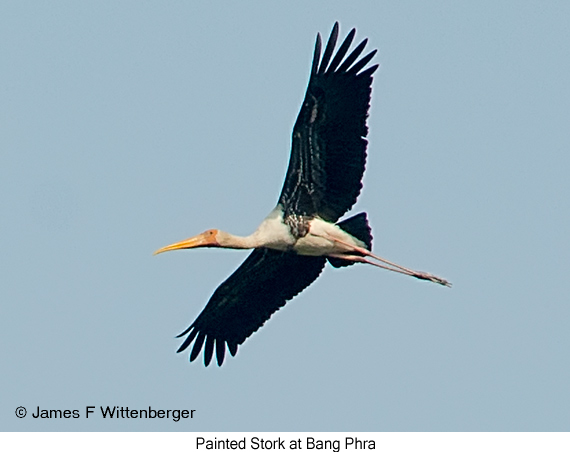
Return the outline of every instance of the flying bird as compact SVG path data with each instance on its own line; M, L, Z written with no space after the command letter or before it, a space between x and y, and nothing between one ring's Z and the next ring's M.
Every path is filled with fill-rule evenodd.
M220 230L210 229L196 236L159 249L155 254L173 250L203 247L216 247L253 250L241 266L218 287L201 313L191 325L177 337L186 336L177 352L182 352L193 343L189 361L195 361L204 346L204 364L209 366L215 348L218 365L222 365L227 347L232 356L236 355L239 346L279 309L308 286L319 276L327 261L334 267L343 267L358 263L366 263L449 287L449 282L432 274L411 270L372 254L372 234L365 213L359 213L347 219L337 222L355 203L361 190L366 157L367 118L371 94L372 76L379 64L368 66L377 50L360 57L367 43L366 38L349 53L356 30L351 30L334 54L340 26L335 22L321 59L321 36L317 35L308 88L292 133L292 148L284 184L276 206L250 236L239 237Z

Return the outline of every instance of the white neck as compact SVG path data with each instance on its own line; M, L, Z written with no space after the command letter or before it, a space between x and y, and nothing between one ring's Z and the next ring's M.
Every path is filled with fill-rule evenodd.
M258 236L257 231L252 234L248 236L240 236L234 235L224 231L219 230L217 234L217 240L221 247L225 248L240 249L250 249L258 247L264 245L260 241Z

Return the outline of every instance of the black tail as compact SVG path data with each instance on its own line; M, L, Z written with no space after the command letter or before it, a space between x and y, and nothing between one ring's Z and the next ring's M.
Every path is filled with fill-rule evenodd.
M371 229L368 223L367 217L365 211L338 223L337 224L341 229L353 236L366 244L366 249L371 250L372 246L372 238ZM329 257L328 259L331 265L337 268L351 265L355 263L355 262L342 259Z

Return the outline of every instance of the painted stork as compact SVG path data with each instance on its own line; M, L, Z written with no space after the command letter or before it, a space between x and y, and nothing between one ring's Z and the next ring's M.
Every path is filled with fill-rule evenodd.
M240 237L215 229L208 230L194 237L159 249L155 254L173 250L203 247L217 247L239 249L254 249L238 269L218 287L199 316L179 337L187 335L177 352L185 350L194 342L189 361L195 361L205 342L204 363L208 367L215 347L218 366L223 364L226 346L233 357L239 346L280 308L314 281L322 271L327 261L334 267L344 267L358 262L369 264L450 287L445 279L423 272L414 271L390 262L371 253L372 237L365 212L337 222L355 203L361 190L366 157L367 114L371 95L372 76L379 64L367 67L377 50L359 58L367 43L366 38L347 56L356 31L351 30L333 57L340 26L335 23L322 57L320 33L317 37L308 88L292 134L292 148L286 178L277 205L250 236Z

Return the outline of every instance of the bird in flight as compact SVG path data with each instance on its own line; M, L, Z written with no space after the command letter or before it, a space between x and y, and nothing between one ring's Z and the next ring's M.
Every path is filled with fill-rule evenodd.
M268 320L270 316L308 286L319 276L327 261L334 267L343 267L359 263L365 263L446 286L451 284L444 279L428 273L411 270L372 254L372 237L366 213L359 213L347 219L337 222L355 203L361 190L366 157L367 120L371 92L372 76L379 64L368 66L377 50L360 57L367 43L366 38L349 53L356 31L352 29L334 54L340 26L335 22L321 59L321 37L317 35L308 88L292 133L292 150L284 184L276 206L250 236L240 237L213 228L193 237L159 249L155 254L173 250L203 247L216 247L253 250L241 266L218 287L199 316L179 337L186 336L177 352L182 352L193 343L189 361L195 361L204 346L204 364L209 366L215 348L218 365L222 365L227 347L232 356L236 355L239 346Z

